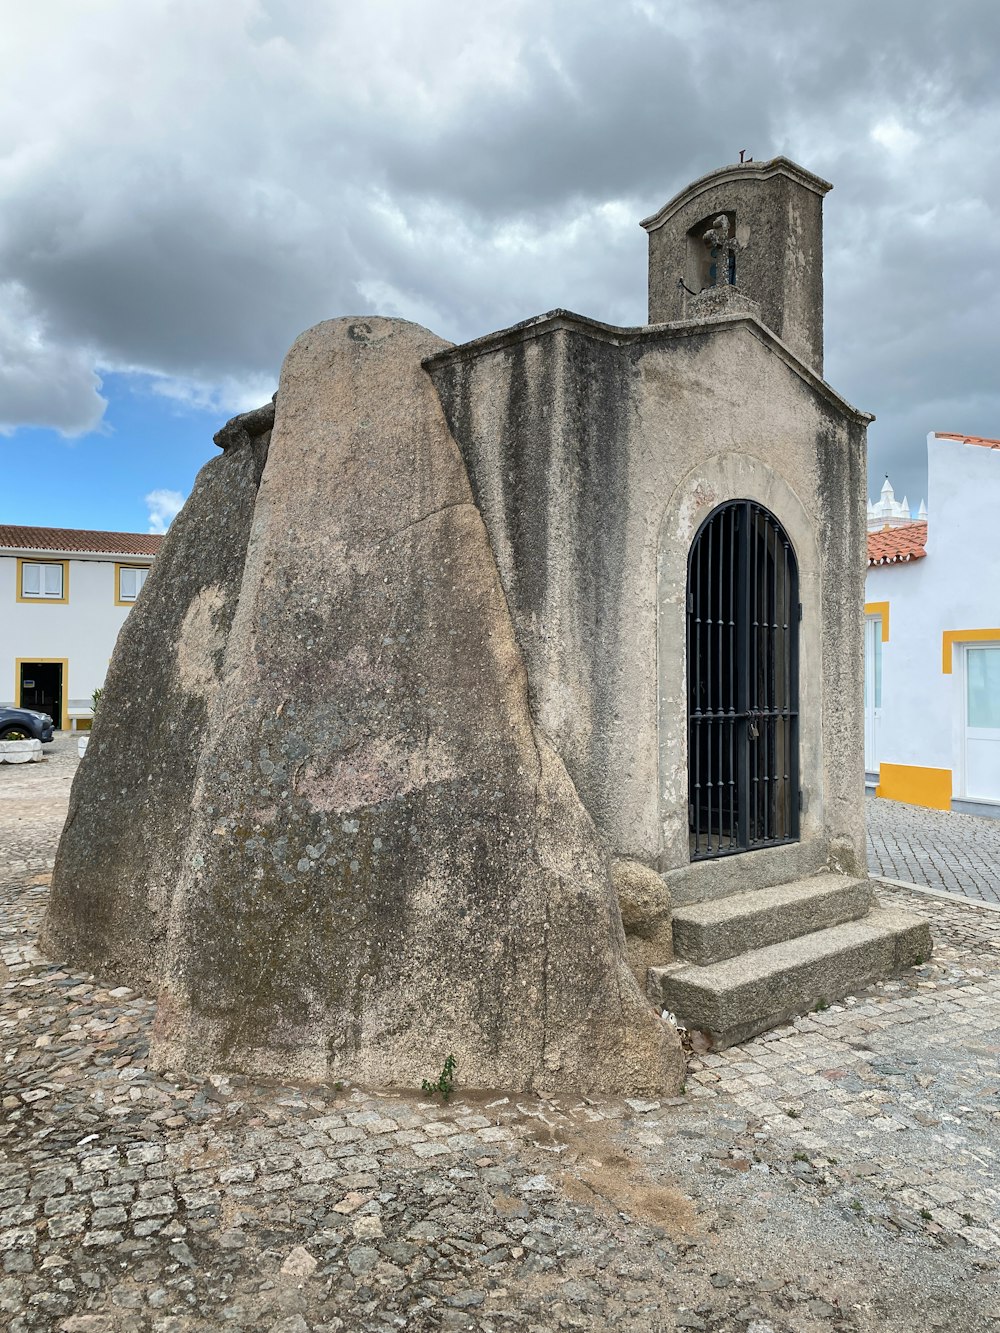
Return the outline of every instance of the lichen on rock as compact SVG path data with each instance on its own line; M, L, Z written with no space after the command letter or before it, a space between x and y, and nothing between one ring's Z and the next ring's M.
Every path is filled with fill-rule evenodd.
M605 1091L676 1090L683 1076L678 1039L647 1002L628 967L622 923L602 844L565 768L532 722L526 673L484 524L422 359L446 345L425 330L399 320L331 320L300 336L284 363L267 462L256 498L238 594L212 685L191 651L191 626L203 624L207 644L220 630L207 581L176 620L178 680L206 703L205 726L189 738L197 760L183 820L169 831L179 852L165 930L152 1060L164 1066L414 1086L454 1054L463 1086ZM114 763L110 749L79 776L84 787ZM60 910L72 912L72 885L64 878Z

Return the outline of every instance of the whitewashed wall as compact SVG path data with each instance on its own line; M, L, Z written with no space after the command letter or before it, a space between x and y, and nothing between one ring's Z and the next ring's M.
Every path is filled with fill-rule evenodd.
M944 631L1000 626L1000 451L940 438L928 435L929 505L934 521L929 525L926 558L912 562L871 568L866 579L866 603L889 602L890 640L882 645L882 702L878 748L878 762L952 770L957 797L963 728L963 679L956 653L952 675L942 671L942 635Z
M131 607L116 606L115 558L72 558L69 562L69 603L17 602L17 558L3 554L0 559L0 704L15 705L15 664L17 659L68 658L68 676L63 685L69 708L89 708L93 689L102 686L118 633ZM127 557L119 563L143 564L142 558ZM58 559L54 555L36 555L29 558L45 561Z

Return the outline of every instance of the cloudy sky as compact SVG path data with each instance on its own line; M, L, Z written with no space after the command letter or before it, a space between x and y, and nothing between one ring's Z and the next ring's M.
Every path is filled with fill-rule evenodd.
M7 1L0 111L0 451L4 477L0 521L159 531L171 519L224 418L270 397L284 351L297 333L323 317L376 311L414 319L457 342L560 305L621 325L645 321L646 238L637 223L690 180L747 152L759 160L785 153L836 185L826 201L827 379L853 403L879 416L870 433L873 493L887 470L915 508L924 492L928 430L1000 436L1000 9L995 0L825 0L714 0L65 0Z

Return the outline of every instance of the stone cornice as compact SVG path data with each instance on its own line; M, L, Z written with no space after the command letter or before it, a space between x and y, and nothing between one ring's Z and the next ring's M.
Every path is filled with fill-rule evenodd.
M617 346L624 346L641 341L654 342L702 335L708 333L727 333L743 328L783 361L795 374L841 413L865 424L875 420L874 415L855 408L813 370L800 360L792 350L757 318L750 314L722 314L698 319L635 327L617 327L562 309L556 309L507 328L446 349L423 360L422 365L428 370L473 360L482 355L507 348L561 331L569 332Z
M777 175L783 175L821 196L833 188L831 184L786 158L780 156L765 162L737 163L717 169L693 182L676 195L657 212L643 220L640 224L648 233L662 226L690 201L717 184L747 180L765 180Z

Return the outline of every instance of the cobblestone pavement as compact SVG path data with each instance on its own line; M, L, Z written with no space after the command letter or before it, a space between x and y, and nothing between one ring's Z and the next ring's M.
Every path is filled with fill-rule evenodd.
M957 1333L1000 1328L1000 985L1000 912L891 888L885 899L933 916L935 957L914 971L730 1051L691 1057L685 1096L670 1100L461 1093L445 1106L417 1094L343 1087L296 1087L151 1071L146 1060L152 1001L43 958L35 947L53 853L53 818L75 764L68 754L45 764L0 772L0 843L9 854L0 884L0 1216L0 1328L75 1333L327 1333L372 1330L669 1330L754 1333L942 1329ZM40 822L24 820L19 785L29 784Z
M974 900L1000 905L1000 820L946 811L940 811L869 796L866 802L868 818L868 862L870 873L964 896Z

